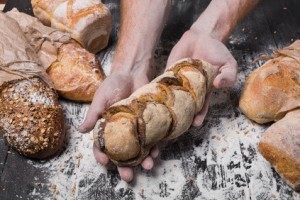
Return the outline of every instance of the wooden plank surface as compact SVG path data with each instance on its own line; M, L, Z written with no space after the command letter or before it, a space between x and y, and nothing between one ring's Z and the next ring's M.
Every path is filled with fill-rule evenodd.
M0 179L2 178L2 174L4 167L5 164L7 159L9 147L6 143L2 136L2 134L0 134Z
M300 36L300 14L299 10L300 2L296 0L282 1L264 0L252 14L239 25L228 41L227 45L238 62L240 70L237 83L234 88L227 90L216 90L206 120L201 128L192 128L178 140L171 143L162 145L162 151L154 169L147 173L139 167L135 169L136 177L132 184L122 182L114 167L106 168L95 163L92 157L91 146L91 135L80 135L75 129L84 118L88 105L61 101L64 109L65 123L70 127L68 131L69 143L67 148L63 154L50 160L41 162L24 158L12 150L8 153L8 147L0 137L0 168L1 172L0 187L0 199L92 199L228 199L300 199L300 194L293 191L282 181L274 170L261 156L257 150L257 144L263 132L267 126L260 126L249 121L238 109L239 96L246 77L264 62L255 60L262 55L270 55L275 48L280 48L287 45ZM200 1L196 0L187 1L179 0L173 2L171 15L163 33L155 54L155 66L158 74L162 71L170 51L175 43L211 1L207 0ZM110 63L117 39L119 27L119 0L105 0L113 15L113 29L108 47L98 55L106 71ZM16 6L25 12L33 14L28 0L10 0L4 10L9 10Z

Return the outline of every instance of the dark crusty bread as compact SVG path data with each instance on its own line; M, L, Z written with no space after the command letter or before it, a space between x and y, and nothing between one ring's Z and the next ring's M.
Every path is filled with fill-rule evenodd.
M58 101L58 97L48 76L39 61L36 54L23 33L17 22L3 13L0 12L0 80L0 130L4 137L11 146L23 155L34 158L46 158L55 154L61 149L65 135L63 128L63 116L62 109Z
M0 96L0 129L4 137L10 145L20 153L29 157L42 159L54 155L62 149L65 136L63 124L63 118L62 107L59 105L57 93L47 85L40 78L32 78L29 80L25 79L12 82L6 84L1 87Z
M286 116L282 119L270 126L265 133L259 144L259 150L264 157L270 162L281 177L296 191L300 191L300 109L293 111L286 114Z

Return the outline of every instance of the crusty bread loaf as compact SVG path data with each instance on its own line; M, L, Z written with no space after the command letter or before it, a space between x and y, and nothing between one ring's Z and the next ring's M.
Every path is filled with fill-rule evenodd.
M239 103L240 108L245 115L258 123L264 123L281 119L287 112L300 106L300 40L298 40L292 44L292 45L277 52L274 57L261 67L254 71L247 79Z
M68 33L63 33L55 29L45 26L35 18L24 13L18 12L17 10L13 10L5 14L15 19L19 19L17 21L22 29L31 45L35 50L44 67L54 84L55 88L58 92L60 96L70 100L84 102L91 102L93 98L94 94L105 78L105 75L102 70L100 62L95 55L82 48L80 44L73 40Z
M264 157L272 164L278 173L293 189L300 190L300 109L300 40L298 40L290 46L276 52L273 59L269 60L266 64L256 70L247 78L242 94L239 106L245 115L258 123L264 123L274 121L278 121L268 128L259 144L259 150Z
M96 53L102 49L107 46L108 41L111 29L111 25L112 21L110 12L108 8L98 0L32 0L33 11L36 17L40 19L45 25L53 27L58 29L64 32L69 32L72 38L76 40L85 48L92 53Z
M16 21L4 14L0 13L0 70L0 130L9 144L20 153L27 156L35 158L44 158L52 156L61 149L65 138L62 109L58 101L58 97L53 87L53 85L39 61L33 49Z
M38 78L33 78L29 80L25 79L11 82L2 86L2 90L0 92L0 130L7 142L20 153L29 157L42 159L52 156L62 150L65 136L64 129L62 108L58 101L58 97L54 90L49 87L45 82Z
M298 110L288 112L285 117L272 125L267 130L264 135L259 144L259 150L264 157L270 162L281 177L296 191L300 191L300 109L296 109Z
M163 140L170 140L178 137L186 131L192 123L195 114L202 109L207 92L211 89L213 79L215 75L212 66L203 61L190 59L184 59L179 61L169 68L168 71L159 76L150 83L140 88L136 91L128 98L116 103L106 110L104 114L105 122L96 126L94 131L95 135L95 144L104 151L115 164L121 166L132 166L137 165L148 155L150 150L154 145Z
M71 43L69 44L65 44L60 47L57 59L48 69L47 72L54 84L55 88L62 97L75 101L86 102L91 102L95 93L97 89L101 84L105 78L105 76L101 68L101 64L94 54L89 53L79 45L75 43Z

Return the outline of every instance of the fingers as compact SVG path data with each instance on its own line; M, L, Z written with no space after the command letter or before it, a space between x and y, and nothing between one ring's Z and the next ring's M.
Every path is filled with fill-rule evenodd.
M81 133L86 133L92 130L94 127L97 121L102 114L104 112L106 103L106 99L104 95L101 95L101 91L98 89L94 96L94 98L89 109L88 110L86 117L84 121L80 126L78 129Z
M133 178L133 169L128 167L118 167L118 171L120 175L121 179L127 182L131 182Z
M210 99L211 97L211 93L209 93L206 98L205 101L204 105L201 111L194 117L193 126L198 127L202 124L208 111Z
M213 84L216 88L220 88L231 87L235 84L236 80L237 72L237 63L233 57L231 60L219 69L220 72L214 80Z
M94 145L93 148L94 158L95 156L96 161L103 165L106 165L109 161L109 159L107 155L102 152Z
M92 102L85 119L84 121L78 129L80 132L85 133L91 131L94 127L97 121L103 113L107 107L120 100L129 96L131 91L132 82L131 78L127 75L117 74L113 74L106 79L98 89L95 94Z
M154 164L154 163L153 159L149 156L145 158L141 164L142 166L145 170L149 170L153 168Z
M159 154L159 149L157 145L155 146L151 149L150 156L153 158L157 158Z

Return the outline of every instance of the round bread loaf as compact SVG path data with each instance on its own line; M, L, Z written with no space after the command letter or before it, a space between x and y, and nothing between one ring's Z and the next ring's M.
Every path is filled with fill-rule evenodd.
M239 103L239 107L246 116L258 123L265 123L281 119L286 113L300 107L300 41L296 41L292 45L277 52L274 59L269 60L266 64L254 71L246 80Z

